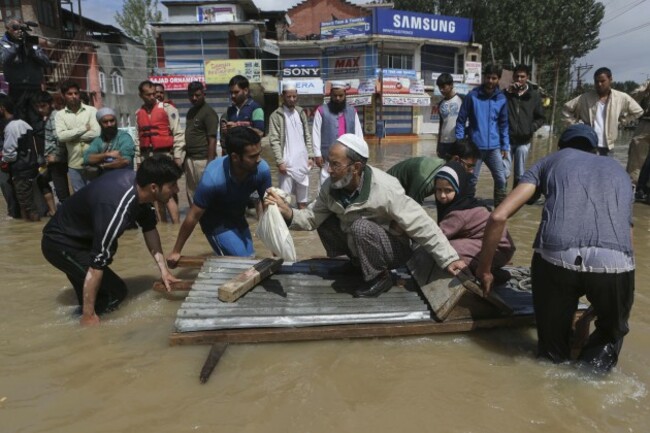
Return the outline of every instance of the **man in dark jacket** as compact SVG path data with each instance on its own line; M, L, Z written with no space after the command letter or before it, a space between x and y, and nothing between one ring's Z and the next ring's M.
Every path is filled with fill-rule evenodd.
M38 38L27 34L28 27L18 18L8 17L4 20L6 32L0 41L0 61L2 65L6 80L9 84L9 94L16 106L16 117L25 121L32 126L40 117L34 107L34 98L40 92L43 79L43 69L51 65L49 58L39 46Z
M529 83L530 70L527 65L520 64L516 66L513 72L513 82L506 92L508 104L508 111L509 131L511 148L510 150L513 162L513 188L516 187L525 170L525 165L534 132L544 124L545 118L540 96L537 91L533 89Z

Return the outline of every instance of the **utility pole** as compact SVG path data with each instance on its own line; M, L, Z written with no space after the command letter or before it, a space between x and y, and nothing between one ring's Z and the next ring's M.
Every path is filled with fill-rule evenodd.
M593 68L593 65L589 65L585 64L586 65L580 65L576 66L576 89L581 89L583 76Z

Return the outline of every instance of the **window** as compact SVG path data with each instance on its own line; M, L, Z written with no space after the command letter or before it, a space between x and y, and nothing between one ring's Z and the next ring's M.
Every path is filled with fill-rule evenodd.
M398 69L413 69L413 55L397 54L382 54L382 60L381 64L383 68Z
M100 70L98 74L99 76L99 82L100 90L105 93L106 91L106 76L104 72Z
M21 0L0 0L0 12L2 15L2 20L10 16L22 19Z
M115 71L111 73L112 93L116 94L117 95L123 95L124 93L123 78L119 71Z
M54 5L51 0L38 0L36 4L37 8L37 15L39 24L53 28L56 27L55 22L55 18Z

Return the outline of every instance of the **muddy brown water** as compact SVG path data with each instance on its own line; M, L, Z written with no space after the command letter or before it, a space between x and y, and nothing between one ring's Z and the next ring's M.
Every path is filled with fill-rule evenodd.
M5 220L0 221L0 267L2 299L0 321L0 433L71 432L136 432L140 433L223 432L375 432L649 432L650 334L648 283L650 276L650 206L635 204L636 299L619 366L609 375L600 379L565 365L557 366L535 360L535 332L529 328L412 338L355 340L230 346L207 384L199 385L198 374L210 347L206 346L169 347L168 339L179 303L163 299L149 288L158 274L138 232L128 231L120 240L120 247L113 268L127 281L131 294L119 310L104 317L101 326L86 330L78 326L72 289L64 276L43 260L39 247L42 225ZM527 205L508 225L518 248L513 263L528 265L541 207ZM415 145L391 144L372 148L371 163L383 169L408 156L434 154L434 142L423 141ZM298 233L294 236L300 258L324 253L315 233ZM198 229L188 241L184 254L208 253L210 248ZM159 225L164 248L170 250L177 232L177 226ZM490 198L492 186L488 171L484 169L479 185L479 195ZM536 142L531 157L533 161L549 151L545 142ZM628 136L623 137L615 155L624 161ZM181 277L192 278L191 271L178 271ZM256 242L258 256L268 252ZM0 215L5 215L4 201L0 206ZM274 164L267 148L264 154Z

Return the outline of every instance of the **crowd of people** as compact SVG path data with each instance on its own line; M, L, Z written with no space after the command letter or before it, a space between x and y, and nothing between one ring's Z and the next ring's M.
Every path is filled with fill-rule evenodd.
M340 272L361 274L366 283L352 295L373 298L394 287L392 270L406 264L417 247L427 252L433 264L452 274L476 274L486 294L511 276L502 268L511 261L516 248L505 222L525 204L545 195L541 225L533 246L532 285L541 356L556 362L569 361L572 318L580 296L586 295L597 315L596 328L579 357L581 361L606 372L616 364L625 333L634 293L634 258L632 246L633 185L627 173L608 154L614 144L620 120L638 117L644 112L630 96L611 89L612 75L607 67L595 71L595 89L567 102L562 113L570 125L559 139L559 150L524 170L533 135L545 121L540 96L529 82L530 70L525 64L514 68L512 85L500 90L501 68L486 64L482 84L462 97L455 92L452 76L441 73L436 82L442 95L437 155L408 158L386 172L370 165L370 152L355 108L346 101L346 82L332 82L329 101L316 109L311 127L294 83L283 82L280 106L269 116L268 137L277 168L279 188L297 197L293 207L272 190L271 168L261 157L261 139L267 130L263 108L252 99L248 80L239 74L229 81L231 105L221 119L207 102L204 84L192 81L186 90L191 105L182 130L180 114L161 86L146 80L137 87L143 104L136 112L137 136L118 130L116 114L109 106L97 109L80 101L80 86L71 80L61 84L62 106L56 111L52 94L10 82L11 95L0 95L0 117L3 123L2 188L10 215L37 222L42 216L34 200L37 189L45 199L50 220L43 229L42 254L71 281L82 309L81 324L97 324L100 315L117 308L127 292L125 283L109 268L117 249L117 240L128 228L138 225L167 288L176 280L169 269L177 266L186 242L198 223L216 255L253 256L255 252L245 210L253 206L259 217L267 206L276 205L291 230L316 230L328 256L349 256ZM189 205L171 252L165 258L155 225L169 217L172 223L181 223L177 181L184 175ZM488 166L495 183L492 203L476 198L476 187L482 162ZM319 167L319 192L313 200L309 196L309 171ZM6 71L15 61L11 44L4 44L1 56ZM436 200L437 223L421 205L430 197ZM46 63L35 47L32 68ZM13 40L16 20L9 21L6 39ZM510 170L513 174L513 192L506 192ZM60 204L57 209L50 183Z

